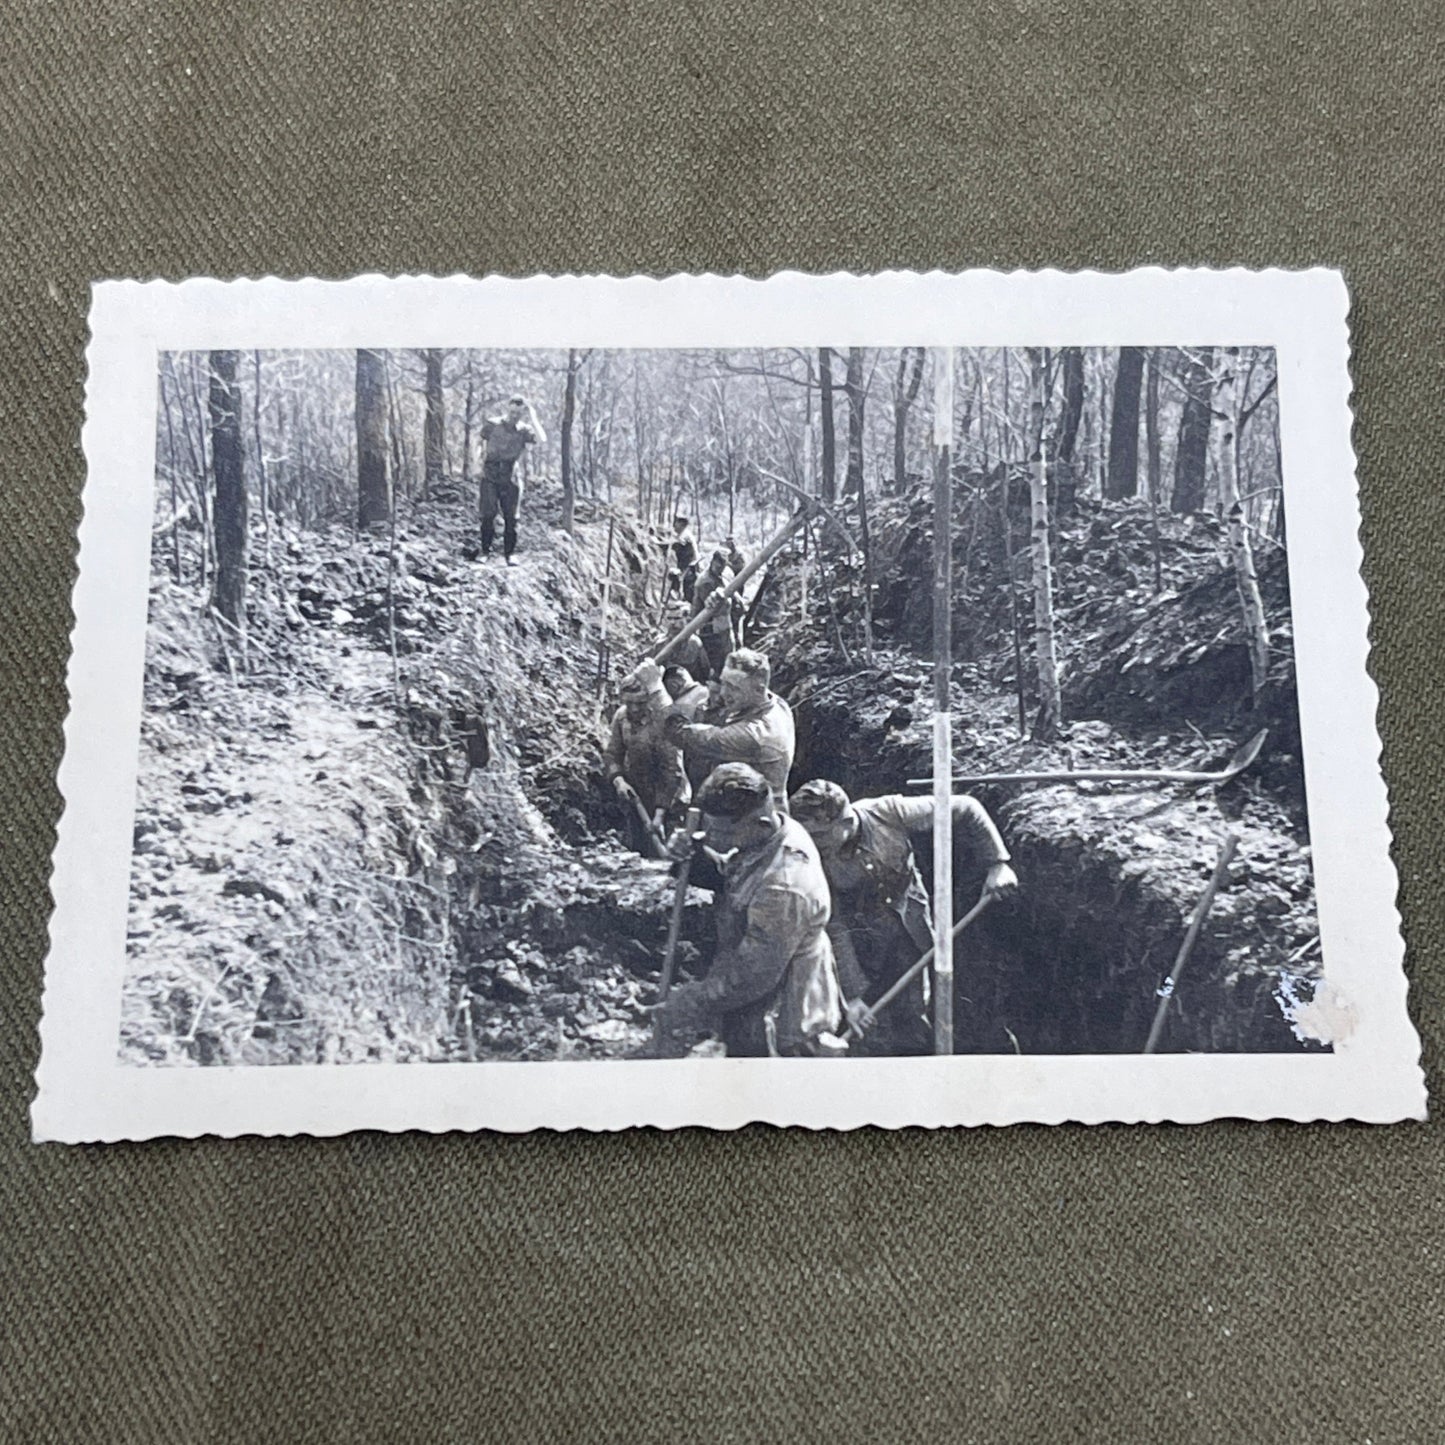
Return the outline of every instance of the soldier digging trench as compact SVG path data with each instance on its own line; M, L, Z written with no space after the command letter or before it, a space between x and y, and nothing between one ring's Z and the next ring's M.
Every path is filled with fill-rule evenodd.
M931 903L917 867L913 839L931 833L934 817L933 798L892 795L851 801L842 786L821 778L804 784L791 797L793 815L815 842L830 886L832 910L829 928L850 1022L855 1021L934 944ZM976 856L988 864L983 890L984 898L1004 898L1019 887L1007 849L988 811L971 795L953 797L953 827ZM921 970L890 1012L879 1016L877 1043L884 1052L925 1055L933 1051L933 1033L928 1017L928 971Z
M614 713L604 755L605 775L623 805L625 830L629 846L646 856L661 857L668 830L680 823L692 790L684 769L681 748L664 733L664 720L671 703L660 666L649 660L641 664L624 681L620 690L621 704Z
M678 985L652 1011L660 1039L717 1032L729 1057L826 1057L845 1053L843 1002L827 928L830 915L829 887L815 846L802 826L778 809L772 786L760 772L744 763L729 762L715 768L697 795L695 806L701 814L701 842L719 864L726 886L714 899L718 947L706 978ZM683 858L694 840L678 834L674 850Z

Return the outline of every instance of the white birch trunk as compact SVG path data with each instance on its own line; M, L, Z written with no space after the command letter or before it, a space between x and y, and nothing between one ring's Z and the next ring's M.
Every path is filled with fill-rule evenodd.
M814 426L810 419L804 427L802 458L802 487L808 497L816 496L816 462ZM807 532L804 531L802 543L802 556L799 576L800 580L800 618L806 624L809 607L809 573L810 557Z
M1049 533L1047 475L1042 443L1044 408L1044 360L1041 348L1030 348L1030 425L1031 531L1035 616L1035 646L1040 695L1040 708L1035 727L1035 737L1045 742L1056 734L1061 717L1061 707L1052 595L1052 569Z
M1239 400L1236 396L1236 355L1231 349L1223 354L1224 366L1214 392L1212 425L1215 441L1215 458L1220 490L1221 509L1227 521L1227 535L1249 652L1251 676L1251 701L1257 703L1266 681L1269 663L1269 639L1268 628L1238 482L1238 460Z
M950 346L935 351L933 440L934 446L933 539L934 580L933 617L934 674L933 758L934 928L933 995L935 1054L953 1054L953 953L952 664L952 482L951 478L954 398L954 352Z

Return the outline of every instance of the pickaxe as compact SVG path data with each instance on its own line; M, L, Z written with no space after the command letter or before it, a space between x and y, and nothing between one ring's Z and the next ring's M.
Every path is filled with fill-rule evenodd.
M683 627L649 655L659 663L687 639L701 630L757 572L770 563L806 523L811 515L816 514L839 529L852 548L852 539L836 514L815 499L786 483L791 489L800 493L801 505L784 526L747 565L724 586L715 591L701 610Z

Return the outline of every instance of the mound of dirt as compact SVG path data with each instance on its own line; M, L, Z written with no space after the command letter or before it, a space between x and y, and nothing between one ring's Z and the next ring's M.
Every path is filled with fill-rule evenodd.
M572 538L524 517L518 566L465 559L472 522L463 508L432 503L406 519L393 557L385 540L361 543L344 531L278 542L267 564L256 548L249 620L249 673L195 589L157 575L152 595L121 1051L136 1063L264 1063L595 1056L627 1052L647 1036L638 991L660 955L672 885L663 868L641 864L595 836L614 821L599 782L601 599L607 525L583 521ZM640 540L622 523L614 527L610 630L617 656L636 653ZM681 960L686 968L702 951L701 895L692 897ZM588 838L585 853L570 846L568 832Z

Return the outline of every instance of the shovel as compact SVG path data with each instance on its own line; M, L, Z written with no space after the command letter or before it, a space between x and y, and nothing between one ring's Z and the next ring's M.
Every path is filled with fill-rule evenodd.
M683 915L689 886L695 837L701 829L702 817L700 809L692 808L687 813L683 828L690 845L687 857L682 861L677 878L658 990L659 1003L665 1001L671 989Z
M1258 759L1268 735L1268 729L1262 729L1236 751L1224 769L1217 771L1191 770L1131 770L1107 769L1004 773L954 776L954 787L967 787L988 784L1039 782L1052 783L1091 781L1145 781L1172 782L1196 786L1227 783L1250 767ZM907 779L909 787L932 786L931 778Z
M648 854L651 858L660 860L667 857L664 838L635 791L629 790L627 798L641 825L647 844Z
M861 1038L868 1025L909 986L912 981L931 963L937 947L931 948L903 973L887 991L873 1004L867 1007L861 1024L850 1023L848 1033L849 1038ZM985 893L969 912L953 926L951 936L955 940L978 918L994 899L994 894Z

